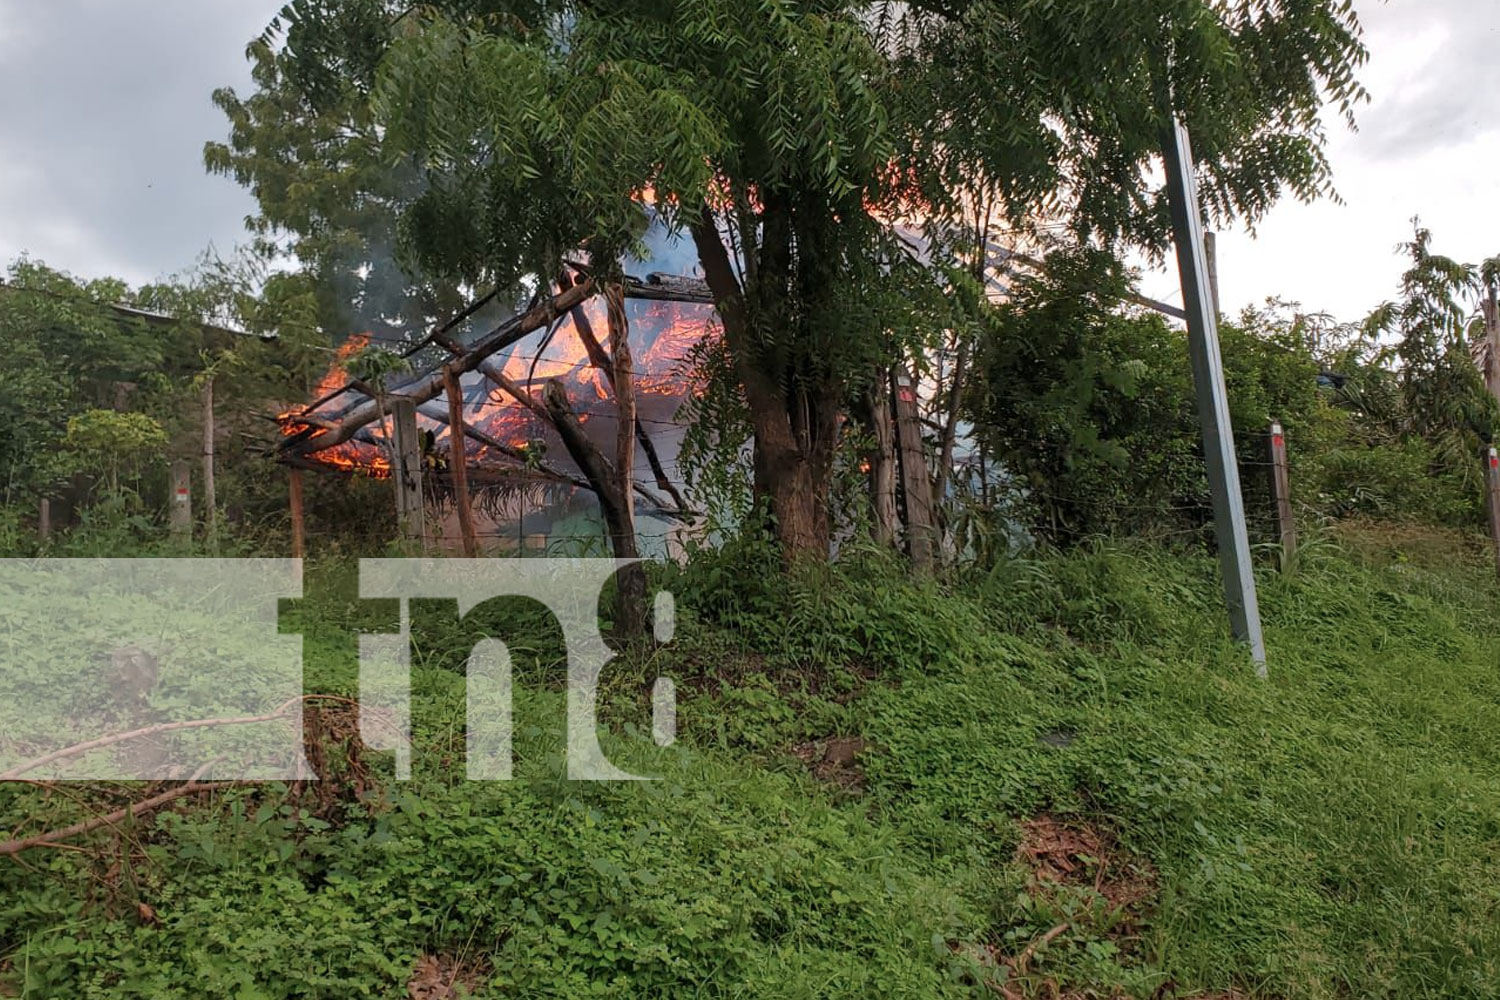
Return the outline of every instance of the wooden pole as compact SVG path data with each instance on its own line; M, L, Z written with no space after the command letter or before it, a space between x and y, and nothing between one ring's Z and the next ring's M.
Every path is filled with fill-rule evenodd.
M411 398L396 398L392 403L394 458L392 465L392 476L395 492L398 523L403 538L425 548L426 535L422 480L421 442L416 419L416 404Z
M605 289L610 354L613 366L613 386L616 398L617 424L615 467L625 508L625 521L631 531L635 531L635 509L633 488L637 409L633 367L633 357L630 346L628 317L625 311L623 285L612 281Z
M1298 542L1290 491L1288 455L1284 430L1279 421L1273 421L1270 428L1270 440L1272 467L1272 483L1281 550L1281 567L1284 573L1292 566L1296 553Z
M452 369L445 367L443 375L448 406L450 449L450 470L464 553L466 557L472 559L478 556L477 540L470 493L468 488L463 399L460 379Z
M189 463L183 460L176 460L171 463L171 493L169 513L169 530L174 538L190 537L192 532L191 471Z
M871 460L871 485L874 513L873 533L877 543L888 546L894 545L897 534L898 517L896 501L897 471L895 431L892 413L889 372L882 370L869 394L869 415L875 445Z
M1485 457L1489 515L1492 538L1494 542L1497 571L1500 574L1500 451L1492 445L1487 451Z
M39 540L45 543L50 539L52 526L51 507L51 498L43 498L39 500L38 523L38 532Z
M921 431L915 384L908 370L903 365L894 371L896 434L899 453L902 488L905 503L908 547L914 568L920 573L930 572L934 566L935 552L935 536L932 505L932 488Z
M1222 312L1217 261L1216 233L1207 231L1203 233L1205 262L1207 269L1213 310L1216 317L1222 317Z
M305 557L305 531L302 470L293 466L289 471L289 506L291 526L292 558L300 560Z
M214 382L212 376L204 381L202 405L202 467L206 537L211 547L217 544L217 510L215 468L215 443Z

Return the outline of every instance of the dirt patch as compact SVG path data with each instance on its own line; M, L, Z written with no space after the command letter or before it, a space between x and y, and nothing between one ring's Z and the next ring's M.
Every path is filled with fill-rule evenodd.
M487 971L480 963L464 961L447 954L421 956L417 961L408 986L409 1000L453 1000L473 996L476 989L487 975Z
M861 737L835 737L802 744L793 748L792 753L801 760L819 780L834 784L849 790L859 790L863 788L864 776L858 761L859 755L869 749L869 743Z
M345 804L356 803L375 810L380 786L365 759L366 748L361 735L361 710L358 704L340 702L310 703L303 711L303 746L305 760L311 772L318 780L298 781L293 784L292 797L310 806L313 814L326 821L337 821Z
M1084 822L1064 822L1049 814L1021 823L1021 840L1015 857L1032 871L1032 893L1045 895L1059 887L1081 887L1090 889L1105 900L1111 908L1128 916L1138 917L1142 906L1155 896L1156 873L1147 863L1123 850L1112 833L1101 826Z
M1079 992L1063 989L1057 980L1038 972L1048 950L1090 940L1109 939L1124 958L1137 946L1140 927L1156 895L1157 874L1149 864L1123 848L1112 831L1100 824L1043 815L1019 824L1021 836L1014 859L1028 870L1027 891L1055 924L1020 941L1008 936L1006 941L949 945L953 953L977 969L977 979L1005 1000L1109 1000L1122 995L1098 990ZM1194 1000L1244 1000L1231 994ZM1164 998L1177 995L1168 988L1160 995Z

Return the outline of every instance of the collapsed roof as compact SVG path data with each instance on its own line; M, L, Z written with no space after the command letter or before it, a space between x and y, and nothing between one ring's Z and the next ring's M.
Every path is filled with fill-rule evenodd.
M387 414L394 400L414 402L429 454L446 455L452 438L447 403L437 399L444 391L443 369L453 369L460 378L470 480L478 487L544 483L585 488L588 484L543 423L501 387L505 382L528 390L554 379L561 381L581 422L600 444L614 439L617 424L598 333L607 327L602 289L579 271L555 291L538 292L527 308L499 322L480 322L495 311L494 296L486 296L407 351L411 372L387 377L378 388L348 374L347 361L369 341L361 335L347 341L311 403L278 416L283 434L279 457L292 465L389 475ZM698 279L653 272L642 278L628 277L623 283L638 402L637 427L643 477L636 487L649 506L667 512L681 508L674 460L683 431L675 415L691 392L687 361L694 348L719 332L708 286Z

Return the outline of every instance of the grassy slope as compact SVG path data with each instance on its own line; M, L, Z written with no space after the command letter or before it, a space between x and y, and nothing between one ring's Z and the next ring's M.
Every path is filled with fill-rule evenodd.
M1310 547L1295 577L1261 577L1273 677L1261 684L1224 636L1211 560L1115 547L1016 565L947 593L895 583L891 572L868 566L741 601L733 628L688 622L671 650L620 672L613 699L616 759L665 780L641 785L583 785L560 780L560 700L541 667L521 666L517 708L517 782L462 782L463 687L440 629L419 652L420 733L414 782L390 786L375 817L359 806L325 821L293 815L265 791L236 793L162 822L124 873L60 851L0 866L0 953L32 997L399 997L420 954L452 952L485 969L489 996L990 996L975 946L1014 956L1055 926L1068 927L1031 954L1025 990L1048 996L1046 980L1099 994L1239 989L1272 997L1500 997L1500 638L1500 596L1483 561L1442 538L1358 533ZM1046 812L1103 826L1156 871L1154 896L1124 928L1089 889L1027 894L1027 871L1014 860L1019 820ZM353 659L347 607L332 597L307 611L309 670L316 686L346 690ZM859 791L818 784L788 748L835 734L868 738ZM639 681L665 671L680 682L682 743L663 752L638 737L646 716ZM0 790L0 823L10 826L39 806L35 790Z

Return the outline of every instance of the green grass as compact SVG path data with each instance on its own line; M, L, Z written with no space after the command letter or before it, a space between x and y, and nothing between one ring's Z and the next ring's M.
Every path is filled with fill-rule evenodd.
M96 836L89 852L33 852L0 867L0 979L27 997L401 997L418 955L460 955L475 969L479 996L994 997L1000 973L972 960L985 952L1015 956L1059 924L1067 927L1031 953L1021 995L1052 996L1049 980L1080 995L1183 996L1233 989L1268 998L1500 997L1500 591L1483 556L1440 534L1361 530L1315 539L1291 576L1260 575L1272 676L1262 683L1226 635L1211 558L1115 545L1017 563L947 586L910 584L877 558L856 556L834 571L768 585L753 552L727 551L669 579L685 609L676 644L614 671L607 700L615 759L659 782L600 786L563 781L557 649L543 629L517 642L516 782L462 781L464 634L436 607L417 610L415 780L381 781L374 805L294 806L279 787L235 791L144 825L125 852ZM1044 813L1110 831L1121 853L1155 872L1154 894L1123 927L1086 885L1028 893L1028 870L1015 859L1021 821ZM381 617L352 603L348 566L321 567L294 617L304 630L310 688L351 692L355 650L347 627ZM855 788L817 782L791 748L838 735L868 739ZM678 680L681 742L669 751L651 746L645 682L663 672ZM71 799L14 785L0 789L0 824L77 818Z

